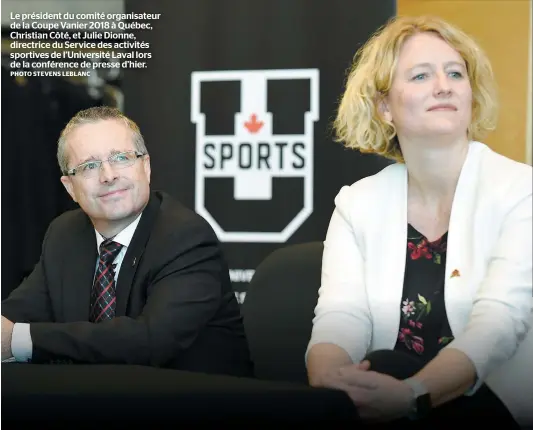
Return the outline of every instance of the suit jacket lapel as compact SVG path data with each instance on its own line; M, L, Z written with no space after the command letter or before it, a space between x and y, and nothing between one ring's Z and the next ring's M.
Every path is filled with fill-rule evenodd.
M96 238L93 226L87 217L80 230L73 233L73 238L75 238L74 247L78 248L80 252L74 252L63 261L65 268L62 286L63 308L65 322L80 321L88 321L90 309L90 297L96 266L98 254L96 246Z
M152 193L149 202L144 210L123 260L117 281L116 298L117 302L116 311L116 316L125 316L129 299L134 278L136 272L152 230L152 227L159 212L161 202L155 193Z
M445 278L445 304L451 330L455 333L466 324L471 308L471 302L468 297L473 294L476 285L474 281L473 252L475 226L474 221L474 210L476 206L476 191L478 183L479 153L481 149L475 142L470 144L468 155L463 165L454 196L450 218L447 249L447 258Z

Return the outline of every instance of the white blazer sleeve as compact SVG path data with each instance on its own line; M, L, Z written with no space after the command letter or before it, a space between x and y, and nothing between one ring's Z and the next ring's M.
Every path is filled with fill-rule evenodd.
M343 187L336 197L335 202L336 207L331 218L324 245L324 250L322 262L322 271L318 302L316 306L312 332L306 355L314 344L329 343L337 345L346 351L354 363L361 361L367 351L371 337L371 321L364 279L364 259L353 228L353 221L350 216L353 206L354 190L348 187Z
M526 176L526 181L513 184L511 195L515 195L502 224L498 239L490 257L485 277L474 299L471 315L464 332L456 337L446 348L455 348L465 353L474 363L477 373L477 383L465 394L470 395L474 393L492 371L503 364L513 356L528 332L532 313L533 299L532 276L533 278L532 231L532 210L531 175Z

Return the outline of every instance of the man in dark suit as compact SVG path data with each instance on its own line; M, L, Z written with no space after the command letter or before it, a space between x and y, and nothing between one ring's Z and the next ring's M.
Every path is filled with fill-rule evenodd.
M214 232L205 220L164 193L150 190L150 161L142 136L136 124L117 110L109 107L98 107L81 111L65 126L58 143L58 159L63 175L60 180L80 209L64 213L51 223L43 241L41 258L31 275L2 302L2 358L33 362L116 363L147 365L210 373L252 376L252 368L239 307L229 279L229 273Z

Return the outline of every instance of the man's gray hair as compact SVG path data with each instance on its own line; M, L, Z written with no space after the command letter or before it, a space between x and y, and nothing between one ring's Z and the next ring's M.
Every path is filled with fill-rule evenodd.
M57 159L62 173L66 176L68 169L68 163L69 159L66 148L68 135L77 127L86 124L91 124L107 120L115 120L123 122L133 133L133 140L137 151L146 154L148 153L145 144L144 139L137 124L122 113L119 109L107 106L99 106L86 109L79 112L72 118L61 132L58 142Z

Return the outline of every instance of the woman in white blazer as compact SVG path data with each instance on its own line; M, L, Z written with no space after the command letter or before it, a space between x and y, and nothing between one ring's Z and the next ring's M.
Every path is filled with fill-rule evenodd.
M474 417L511 428L519 424L533 425L532 257L532 167L497 154L479 140L495 125L496 107L494 80L488 59L472 39L448 23L434 17L403 17L393 20L376 33L356 55L335 122L338 139L348 147L394 159L396 163L339 191L325 241L321 284L306 360L310 385L342 389L350 395L363 420L397 423L413 418L424 424L454 422L463 417Z

